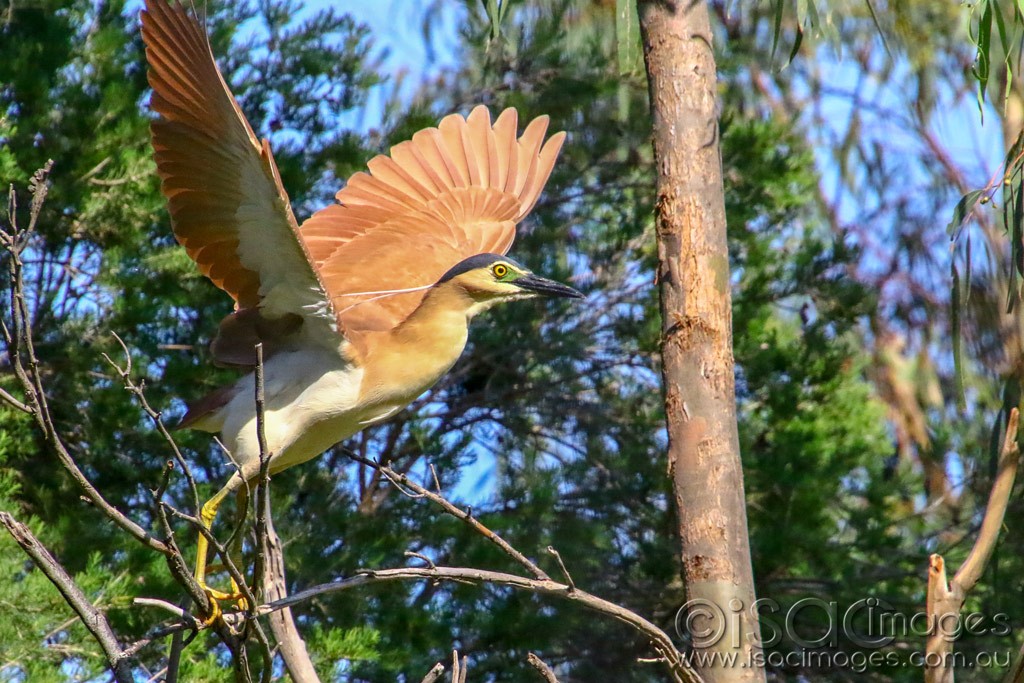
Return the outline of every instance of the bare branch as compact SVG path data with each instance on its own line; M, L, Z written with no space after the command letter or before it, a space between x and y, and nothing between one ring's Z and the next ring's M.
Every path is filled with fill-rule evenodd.
M422 680L421 683L434 683L442 677L445 671L444 665L440 662L437 662L434 666L426 675Z
M465 683L468 671L467 660L466 655L460 658L457 650L453 650L452 655L452 668L451 683Z
M132 600L134 605L159 608L169 612L186 623L186 626L197 629L202 628L203 622L183 608L164 600L153 598L136 597Z
M319 679L305 644L298 631L290 609L286 608L272 613L268 617L269 624L289 675L295 683L319 683ZM271 601L281 600L287 597L287 586L281 541L274 528L269 508L266 512L267 526L264 541L267 546L264 551L266 558L266 571L262 588L265 599Z
M547 683L559 683L554 671L534 653L530 652L527 659L528 663L536 669L542 676Z
M8 512L0 512L0 521L18 544L60 592L66 601L78 615L82 622L99 644L118 683L133 683L133 678L129 660L104 614L93 605L67 572L35 536L27 526L17 521Z
M1017 441L1019 413L1015 407L1010 413L996 474L978 536L967 558L956 573L953 580L966 593L972 589L980 577L994 549L1005 514L1010 494L1012 490L1019 462L1020 451Z
M665 632L643 617L627 609L579 589L571 591L569 585L546 579L534 579L507 573L473 568L455 567L410 567L367 571L352 577L306 589L283 599L260 606L256 611L258 617L323 595L386 582L411 580L448 581L476 584L485 583L504 586L537 594L560 597L627 624L649 639L651 646L663 660L673 675L673 680L682 683L699 683L700 677L693 671ZM234 621L246 615L230 614L225 619Z
M0 388L0 400L2 400L18 410L30 414L34 413L33 408L26 404L21 402L8 392L2 388Z

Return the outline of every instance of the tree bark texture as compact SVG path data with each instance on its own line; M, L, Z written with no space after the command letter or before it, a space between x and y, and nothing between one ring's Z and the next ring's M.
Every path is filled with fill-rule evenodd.
M751 615L755 599L736 418L730 282L716 99L717 79L708 9L704 1L640 0L639 11L653 122L653 143L657 172L656 220L663 333L662 341L663 375L669 442L669 465L679 517L682 565L691 617L679 620L690 630L696 655L690 662L706 681L764 681L763 669L754 665L760 641L758 623Z
M287 671L293 683L321 683L305 644L299 633L290 608L271 613L268 618L270 627L280 651ZM259 541L265 544L265 553L268 565L263 577L264 600L268 603L287 598L287 588L282 543L274 528L268 503L266 510L266 523L265 536Z

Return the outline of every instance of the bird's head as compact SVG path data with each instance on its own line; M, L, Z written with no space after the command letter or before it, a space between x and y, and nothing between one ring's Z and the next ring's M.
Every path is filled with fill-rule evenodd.
M582 298L583 294L571 287L539 276L509 257L491 253L485 253L468 258L457 264L442 276L437 285L451 284L461 288L475 303L473 314L498 303L525 298L544 297Z

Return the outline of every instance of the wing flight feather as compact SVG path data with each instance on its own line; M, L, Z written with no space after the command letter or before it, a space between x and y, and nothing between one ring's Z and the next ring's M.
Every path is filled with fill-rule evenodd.
M336 196L338 203L315 213L299 230L336 310L345 337L358 346L364 333L393 328L413 311L425 294L424 290L459 261L482 252L506 253L515 238L515 225L532 209L552 169L566 134L558 133L544 140L549 120L541 116L530 123L518 139L516 110L506 109L493 124L487 107L477 106L466 119L459 115L446 116L437 127L418 131L411 140L392 147L390 156L381 155L368 162L369 173L357 173Z
M142 33L149 65L149 81L153 91L151 106L160 117L151 124L155 159L169 207L174 234L203 273L233 298L239 311L258 310L258 316L246 315L242 320L302 318L329 342L336 319L302 241L268 143L257 138L238 106L214 60L204 27L184 5L160 0L147 0L142 16ZM247 352L231 349L231 339L221 338L213 345L237 364L240 357L253 356L250 340ZM237 323L221 330L238 329Z

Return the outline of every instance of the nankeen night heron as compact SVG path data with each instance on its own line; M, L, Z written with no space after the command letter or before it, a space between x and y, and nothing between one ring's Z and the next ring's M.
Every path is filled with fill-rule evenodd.
M267 141L256 137L217 67L203 26L183 5L147 0L141 19L156 119L152 125L152 143L176 238L206 276L235 300L235 310L222 321L211 349L216 362L253 369L256 363L255 343L262 343L265 356L265 427L271 474L308 460L355 433L398 412L447 373L465 348L469 320L496 303L535 296L581 297L575 289L538 276L507 256L519 221L530 212L548 178L565 136L558 132L544 141L548 117L535 118L517 138L517 111L508 108L492 123L488 110L480 105L466 118L454 114L368 162L369 173L356 173L336 196L337 202L297 225ZM191 405L180 426L218 433L241 469L202 507L201 522L209 528L223 499L258 475L259 465L253 373ZM206 588L207 540L200 534L195 577L214 599L238 597Z

